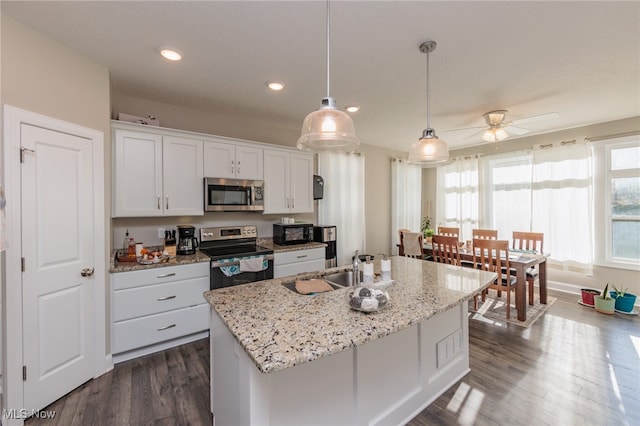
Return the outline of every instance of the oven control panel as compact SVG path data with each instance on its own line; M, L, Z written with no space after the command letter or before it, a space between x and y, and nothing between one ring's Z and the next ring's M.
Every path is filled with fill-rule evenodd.
M246 225L242 226L234 226L220 227L200 228L200 241L219 241L239 239L253 238L253 239L257 238L257 227L254 225Z

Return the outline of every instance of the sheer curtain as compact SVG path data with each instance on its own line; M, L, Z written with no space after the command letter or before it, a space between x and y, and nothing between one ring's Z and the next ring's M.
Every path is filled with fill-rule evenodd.
M318 203L318 217L319 223L327 225L335 225L337 233L337 261L338 265L350 264L355 249L362 253L366 244L365 236L364 187L364 157L358 154L331 152L320 152L318 156L318 173L324 178L324 199Z
M537 149L533 150L532 204L531 217L532 229L545 233L545 251L549 251L553 260L559 262L566 268L577 267L586 272L591 273L593 259L592 210L592 165L590 148L585 144L575 144L548 149Z
M479 214L480 210L479 199L480 179L478 158L456 158L453 163L437 168L436 220L433 226L447 226L460 228L460 234L459 239L462 241L471 239L472 229L479 227Z
M394 158L391 165L392 175L392 251L393 254L398 254L399 235L397 231L400 229L409 229L415 232L419 232L421 225L421 196L422 170L420 166L408 164L405 160Z

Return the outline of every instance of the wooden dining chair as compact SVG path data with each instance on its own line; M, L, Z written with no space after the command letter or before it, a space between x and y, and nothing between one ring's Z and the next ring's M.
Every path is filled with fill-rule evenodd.
M474 239L474 253L473 257L476 268L497 273L497 277L483 293L483 300L490 289L497 290L499 297L502 291L506 291L506 318L510 319L511 291L515 291L516 287L516 277L504 271L503 266L509 271L509 242L505 240L480 239Z
M416 258L419 259L423 259L423 233L407 232L402 232L400 235L400 252L406 257Z
M458 242L458 238L453 236L447 236L437 234L439 235L433 235L432 240L432 250L434 261L441 263L451 264L459 267L461 263Z
M535 252L539 254L543 254L543 249L544 233L532 232L513 231L512 236L512 249L522 250ZM533 305L534 301L534 283L539 274L539 270L535 266L526 270L526 278L528 285L528 301L529 305ZM515 275L515 270L511 269L511 274Z
M472 236L473 240L480 239L484 239L497 240L498 235L498 231L493 229L473 229L472 232Z
M457 240L459 237L459 228L457 227L438 227L438 229L437 234L443 236L448 236L455 237Z

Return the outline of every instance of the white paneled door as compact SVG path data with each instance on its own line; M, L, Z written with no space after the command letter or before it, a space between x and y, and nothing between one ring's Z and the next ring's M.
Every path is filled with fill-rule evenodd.
M21 127L21 148L23 160L21 170L22 192L22 256L24 260L23 285L23 357L27 375L24 384L24 407L41 409L94 376L96 341L94 323L95 319L94 252L94 186L92 166L93 150L92 140L23 123Z

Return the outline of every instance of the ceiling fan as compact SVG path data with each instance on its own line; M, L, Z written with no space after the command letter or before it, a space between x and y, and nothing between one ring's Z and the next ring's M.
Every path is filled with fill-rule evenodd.
M506 118L507 110L495 110L482 114L487 125L464 128L445 130L445 132L457 131L475 129L483 129L463 139L470 139L482 133L482 139L489 142L495 142L505 139L511 135L522 135L532 130L515 126L525 123L554 118L558 116L557 112L548 113L531 116L509 121Z

